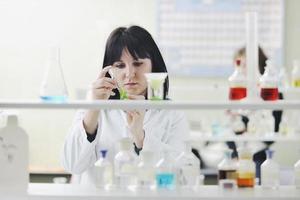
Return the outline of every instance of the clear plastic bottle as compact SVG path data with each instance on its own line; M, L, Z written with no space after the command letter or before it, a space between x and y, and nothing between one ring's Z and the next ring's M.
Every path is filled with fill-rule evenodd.
M116 186L122 189L125 189L131 186L137 185L136 184L136 168L135 157L132 152L131 150L133 145L129 138L122 138L120 141L120 151L116 154L114 159L115 175L115 179Z
M167 189L171 190L175 189L176 185L175 167L173 163L174 163L174 159L173 159L168 151L164 151L163 153L163 157L160 159L156 165L156 185L158 189Z
M138 189L142 189L151 190L155 188L155 168L154 157L154 153L150 151L145 151L145 150L140 152L140 159L141 159L137 166L137 187Z
M177 183L178 187L183 188L191 188L197 185L197 183L200 177L200 161L191 151L191 142L189 141L185 141L185 150L177 157L175 161L176 175Z
M261 164L261 183L262 187L276 189L279 187L279 175L280 171L279 164L272 159L274 151L270 150L266 150L267 159Z
M252 160L252 153L247 147L243 147L238 150L239 161L238 162L238 176L237 181L238 187L254 187L255 181L255 164Z
M67 89L64 78L62 67L61 65L60 50L58 47L51 47L49 54L49 56L47 62L46 71L40 90L40 98L45 101L50 102L62 102L66 101L67 97Z
M300 66L298 62L298 60L294 60L293 63L292 76L291 74L292 80L292 86L295 87L300 87Z
M218 165L218 182L220 187L225 189L229 188L236 188L237 186L237 162L233 160L232 159L232 150L228 149L224 151L224 158Z
M269 60L267 60L264 74L261 76L260 81L260 89L261 87L260 94L261 98L266 101L271 101L276 100L279 98L278 89L278 77L275 69L273 63Z
M300 159L295 163L294 168L294 179L296 188L300 189Z
M100 159L96 161L95 165L96 175L96 186L100 188L105 188L111 186L113 182L113 168L112 164L107 158L107 150L102 150L100 151L101 155Z
M235 70L232 75L228 78L230 90L229 91L229 99L232 100L239 100L245 98L247 95L247 81L244 70L243 69L241 65L241 60L237 59L235 62Z

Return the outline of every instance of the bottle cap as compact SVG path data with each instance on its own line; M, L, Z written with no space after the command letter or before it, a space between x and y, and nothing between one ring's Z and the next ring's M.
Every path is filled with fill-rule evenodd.
M100 150L102 158L105 158L107 154L107 150L106 149L104 150Z
M273 157L274 151L269 149L268 149L265 151L268 159L271 159Z

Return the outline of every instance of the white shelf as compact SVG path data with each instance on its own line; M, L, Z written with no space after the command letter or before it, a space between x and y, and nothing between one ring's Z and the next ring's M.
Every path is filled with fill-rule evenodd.
M248 101L239 101L235 102L229 101L168 101L131 101L109 100L87 101L68 101L64 103L51 103L43 102L39 100L0 100L0 109L10 108L19 109L93 109L158 109L183 109L187 110L204 109L211 109L215 110L220 109L248 109L252 110L265 109L300 109L300 101L290 100L281 100L269 102L263 101L252 102Z
M235 199L254 199L260 200L264 199L281 200L295 200L300 198L300 189L297 189L293 186L282 186L277 190L270 190L259 187L226 191L222 191L216 186L199 186L196 190L174 191L133 191L119 190L107 191L87 186L64 184L29 184L28 195L28 200L63 200L67 199L72 200L79 200L83 199L88 200L99 200L103 199L114 200L138 199L139 200L146 199L148 200L153 199L162 200L169 199L186 200L197 199L201 200L208 199L212 200Z
M233 135L215 136L211 135L202 133L197 131L191 131L190 134L191 134L191 138L192 140L197 142L200 141L223 142L230 141L256 141L269 141L298 142L300 141L300 134L293 134L285 136L277 135L271 136L265 135L267 136L250 135L246 133L242 135Z

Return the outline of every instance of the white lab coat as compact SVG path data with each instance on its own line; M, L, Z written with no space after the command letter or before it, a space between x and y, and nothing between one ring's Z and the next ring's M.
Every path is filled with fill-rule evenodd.
M100 150L104 148L109 150L108 157L112 162L117 149L119 140L123 137L130 137L130 133L128 133L126 115L124 111L120 110L101 110L100 116L98 122L98 128L96 138L92 143L87 140L87 135L83 126L83 118L85 111L79 111L76 116L72 127L65 140L62 156L62 164L67 171L73 174L74 182L78 182L82 184L95 184L95 171L94 164L100 156ZM181 152L184 148L184 140L189 139L189 130L187 120L183 112L172 110L148 110L145 114L143 126L145 132L145 136L143 146L143 150L150 150L159 153L165 150L167 150L175 156ZM132 145L132 149L134 149L134 145Z

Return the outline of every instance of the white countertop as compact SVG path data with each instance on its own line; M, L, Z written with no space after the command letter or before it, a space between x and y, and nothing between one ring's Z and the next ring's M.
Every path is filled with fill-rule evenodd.
M161 199L198 199L203 200L207 199L211 200L236 199L245 199L250 200L257 199L261 200L266 199L279 200L300 200L300 189L297 189L293 186L281 186L278 190L264 189L260 187L239 189L235 190L222 190L217 187L219 186L201 186L196 190L174 191L147 191L113 190L107 191L95 188L78 185L64 184L35 184L31 183L28 188L28 196L21 198L9 198L12 200L18 199L19 200L65 200L102 200L106 199L113 200L139 199L137 200L148 199L146 200L154 199L158 200ZM0 199L2 200L3 195L2 197L0 193ZM8 199L5 196L3 199Z

